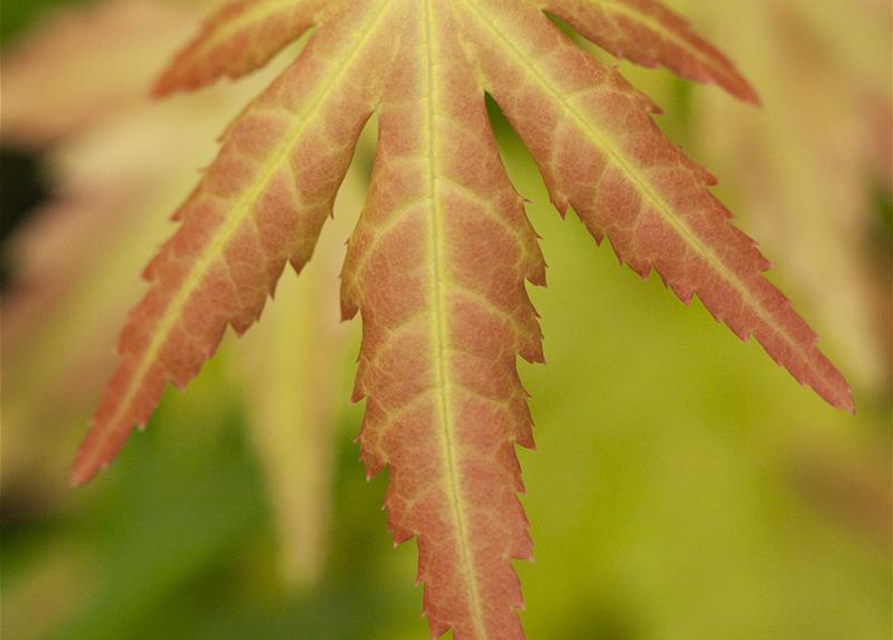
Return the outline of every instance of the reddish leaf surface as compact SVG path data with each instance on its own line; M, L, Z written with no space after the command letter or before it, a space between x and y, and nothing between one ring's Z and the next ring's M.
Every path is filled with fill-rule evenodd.
M367 398L361 454L371 475L390 466L389 521L397 542L416 537L420 548L419 579L425 583L424 609L435 636L452 628L457 638L523 638L518 615L523 599L510 560L532 555L527 522L515 493L523 489L513 445L532 446L531 420L515 367L516 356L541 361L540 332L524 283L544 283L543 264L532 228L500 162L484 105L485 90L494 97L538 161L557 209L574 208L598 241L607 235L621 260L644 276L654 269L685 302L696 296L741 338L756 337L774 359L836 407L853 408L846 382L816 347L816 335L761 273L769 266L749 238L731 225L729 213L708 191L715 181L662 135L649 117L657 108L616 73L575 47L531 0L366 0L322 4L298 1L237 3L214 18L161 81L160 92L201 85L222 74L236 75L258 65L315 21L321 24L295 63L228 129L221 153L178 216L183 226L147 269L151 291L133 313L121 339L122 364L112 380L74 468L73 481L83 483L111 460L134 425L147 421L166 382L184 386L214 350L228 324L241 334L256 320L288 259L298 271L308 261L352 154L361 127L375 110L381 118L371 193L349 245L342 290L343 315L362 314L364 334L355 398ZM675 45L701 42L655 2L626 3L660 26L634 55L624 50L635 28L611 40L613 50L648 64L659 61L695 78L713 80L748 101L754 98L726 60L708 48L694 64ZM581 13L580 29L592 27Z

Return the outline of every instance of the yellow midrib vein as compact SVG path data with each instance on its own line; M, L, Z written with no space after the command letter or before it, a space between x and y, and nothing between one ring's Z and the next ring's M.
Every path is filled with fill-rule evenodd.
M555 97L563 106L593 144L604 151L611 163L618 167L621 171L653 205L662 214L662 218L683 238L685 242L708 262L718 274L732 286L761 320L779 334L804 362L811 362L809 355L789 334L783 326L773 321L772 317L760 303L752 297L746 286L694 233L672 210L669 206L637 173L618 150L606 141L558 90L554 88L513 42L504 36L491 19L486 16L474 1L460 0L476 14L480 20L513 55L545 91Z
M450 410L447 389L449 385L446 357L446 328L443 294L443 284L445 280L442 240L442 213L438 190L437 144L435 128L436 86L437 79L434 61L434 30L431 0L425 0L425 23L427 88L427 123L428 133L429 187L432 211L431 232L433 270L432 277L433 328L435 339L436 384L438 391L438 417L443 428L440 433L446 466L446 482L450 505L456 525L456 537L460 560L466 583L472 621L477 639L482 640L487 637L474 565L469 547L468 528L464 512L456 456L456 438Z
M330 81L321 87L306 110L305 118L295 118L295 124L282 139L275 149L270 160L265 166L254 188L247 191L235 204L232 212L221 233L217 234L214 241L206 247L176 295L171 301L153 333L152 340L140 360L125 394L118 404L118 408L106 423L113 426L117 423L130 405L137 391L141 388L143 379L180 315L182 308L204 276L209 265L219 256L221 251L241 224L252 211L254 202L261 196L293 146L318 110L331 90L343 77L363 50L387 12L386 8L390 0L384 0L380 10L360 38L358 43ZM109 436L105 433L103 441ZM99 446L94 451L99 452Z

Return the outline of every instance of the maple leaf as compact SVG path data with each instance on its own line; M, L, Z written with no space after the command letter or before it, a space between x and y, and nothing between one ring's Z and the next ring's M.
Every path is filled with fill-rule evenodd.
M291 0L241 0L213 17L157 84L156 94L195 88L224 75L235 77L258 67L314 24L318 27L297 59L227 130L219 156L176 216L182 226L146 269L150 290L131 315L118 344L123 359L108 387L73 468L72 482L83 483L111 461L134 426L146 423L168 381L183 388L215 350L228 325L241 334L257 320L287 261L299 272L310 259L365 122L378 113L379 138L369 196L349 245L342 281L343 316L363 315L363 339L354 399L366 398L361 450L369 475L390 467L387 507L394 540L418 539L425 612L435 636L453 628L456 638L521 638L521 591L510 559L531 557L531 542L517 492L524 490L513 445L532 447L531 421L515 358L542 361L540 332L525 283L544 284L544 263L521 201L506 176L487 117L483 95L492 95L533 155L559 212L573 208L599 242L607 235L620 259L645 277L654 269L684 302L696 296L743 340L755 336L772 358L837 408L853 409L844 379L816 347L817 336L762 274L769 265L708 190L716 181L663 136L650 117L658 108L612 69L597 62L569 40L542 12L551 10L612 51L647 64L663 63L687 77L715 82L747 101L756 97L730 63L660 4L643 0L538 3L530 0Z

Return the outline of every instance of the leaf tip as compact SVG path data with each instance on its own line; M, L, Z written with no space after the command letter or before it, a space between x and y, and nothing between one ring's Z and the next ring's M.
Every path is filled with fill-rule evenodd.
M156 100L161 100L169 97L173 90L164 81L163 77L150 87L149 92L149 97Z
M69 480L68 484L71 489L77 489L90 480L86 478L77 473L73 468L69 476Z
M179 91L187 91L196 88L184 82L182 76L176 73L176 67L169 65L159 74L150 87L149 92L150 97L154 99L164 99Z
M76 489L90 482L107 464L98 466L90 460L85 458L81 451L79 452L72 466L69 476L69 488Z
M836 407L844 411L852 416L855 416L856 412L855 402L854 401L852 391L849 387L847 387L839 403L835 403Z

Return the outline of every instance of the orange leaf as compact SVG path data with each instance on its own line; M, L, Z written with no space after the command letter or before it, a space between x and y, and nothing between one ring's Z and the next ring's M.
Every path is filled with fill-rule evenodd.
M685 302L695 295L742 339L755 335L774 359L836 407L853 408L846 382L816 347L816 335L762 274L769 265L708 190L715 180L666 140L649 117L658 109L614 72L583 53L552 24L534 0L365 0L329 3L325 17L316 2L238 2L218 16L161 81L161 91L198 85L224 73L239 74L257 65L315 20L321 25L295 63L228 129L221 154L178 216L184 225L146 270L153 288L133 313L120 341L123 362L108 388L74 469L73 481L84 482L112 459L134 424L145 424L167 380L183 387L214 350L228 324L241 334L258 317L287 259L299 270L311 255L364 123L376 110L380 115L379 140L369 198L351 239L343 276L342 305L345 318L361 312L364 334L354 398L367 398L361 452L370 475L390 466L389 522L396 541L418 538L420 579L425 585L424 609L435 636L453 628L457 639L524 638L517 612L524 602L510 560L532 556L527 521L516 495L523 487L513 445L532 446L531 419L515 366L516 356L541 362L540 331L524 282L544 283L544 267L533 230L500 162L485 110L485 91L494 97L533 153L559 211L574 207L598 241L607 235L620 258L645 277L654 268ZM656 31L631 54L624 50L637 29L626 29L613 49L650 65L659 61L695 78L713 80L748 101L755 97L727 61L654 2L622 3ZM275 21L274 37L262 37Z

